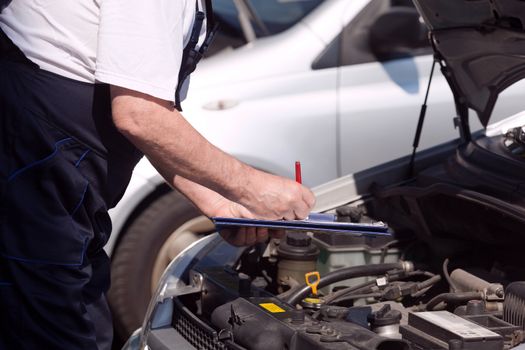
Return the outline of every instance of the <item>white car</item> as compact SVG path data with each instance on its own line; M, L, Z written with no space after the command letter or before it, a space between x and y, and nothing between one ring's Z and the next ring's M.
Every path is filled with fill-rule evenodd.
M239 246L240 239L229 231L204 237L181 252L167 268L152 299L142 326L125 345L126 350L145 349L348 350L504 350L525 348L525 267L522 260L525 243L525 112L490 125L485 133L470 129L470 123L476 119L487 125L493 114L493 107L502 91L525 78L525 16L525 3L513 0L447 1L440 0L413 0L429 28L436 57L455 97L460 138L417 153L415 157L398 158L329 182L313 189L318 198L315 210L335 214L335 222L317 221L305 230L303 221L277 223L294 225L283 237L247 246ZM262 225L261 220L248 220L251 225Z
M424 25L409 0L327 0L275 2L290 7L311 3L307 15L289 28L279 33L254 40L234 50L225 50L205 60L192 77L190 93L187 100L183 102L184 116L211 142L254 167L276 174L292 177L294 161L301 161L303 169L303 183L313 186L411 153L417 123L425 97L433 60ZM112 256L112 286L109 296L118 334L126 336L140 324L148 301L164 268L185 247L213 230L213 225L179 194L171 191L147 160L142 160L136 168L128 190L117 207L111 211L114 229L106 249ZM458 137L455 128L456 112L452 95L441 72L436 68L428 96L428 108L421 138L420 149L424 149ZM492 120L520 111L524 85L520 83L501 96ZM254 34L258 31L241 21L245 32ZM471 130L481 129L481 123L474 122ZM252 12L253 28L259 28Z

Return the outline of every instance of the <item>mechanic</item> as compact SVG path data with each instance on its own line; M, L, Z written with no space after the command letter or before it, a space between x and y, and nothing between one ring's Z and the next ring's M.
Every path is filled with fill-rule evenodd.
M213 146L191 127L177 109L194 62L191 57L200 55L209 42L211 11L205 16L208 1L184 0L0 0L0 53L0 349L110 349L112 336L111 318L105 297L109 284L109 260L103 249L112 228L107 210L115 205L123 194L136 162L145 155L168 182L195 203L205 215L279 219L305 218L314 204L313 193L294 181L255 170ZM268 231L249 231L253 242L267 239Z

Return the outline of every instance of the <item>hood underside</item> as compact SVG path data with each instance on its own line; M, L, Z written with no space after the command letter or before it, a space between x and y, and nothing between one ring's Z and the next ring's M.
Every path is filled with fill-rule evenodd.
M444 72L456 97L470 108L476 111L482 124L487 125L500 92L525 77L525 1L519 0L413 0L429 29L434 49L443 66Z

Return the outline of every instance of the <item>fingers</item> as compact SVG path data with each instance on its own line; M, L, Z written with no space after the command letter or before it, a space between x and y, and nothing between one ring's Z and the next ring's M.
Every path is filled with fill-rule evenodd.
M241 233L242 236L244 236L244 245L249 246L254 245L257 241L257 229L254 227L246 227L244 231L244 232Z
M313 193L307 188L298 184L300 193L296 197L297 199L290 204L294 205L290 207L292 210L292 216L289 220L300 219L304 219L308 216L312 209L315 204L315 197Z
M268 231L269 235L271 238L280 239L284 237L285 235L285 230L283 229L271 229L269 230Z
M288 220L303 219L307 217L311 211L315 203L315 197L309 189L293 181L287 179L283 179L283 187L277 192L269 192L262 198L267 206L267 212L262 214L268 219L283 219Z
M236 189L237 193L230 196L223 196L216 192L208 190L205 194L202 191L202 186L198 188L199 194L207 199L207 204L205 213L209 216L217 216L251 218L267 219L272 220L284 219L288 220L303 219L308 216L315 202L315 198L313 194L309 189L290 179L258 171L253 169L254 171L249 173L248 180L243 186ZM195 193L194 185L193 189Z
M283 215L283 219L286 220L294 220L296 217L297 216L294 210L287 210Z
M316 200L315 201L315 196L311 190L303 186L303 191L302 195L303 200L306 204L311 212L312 207L314 207Z
M220 234L224 240L231 244L231 245L239 247L244 246L250 246L258 243L262 243L267 241L270 235L269 230L265 228L247 227L241 227L237 229L229 229L221 230ZM278 232L273 234L282 235ZM274 231L279 231L277 230L271 230Z
M250 178L249 185L244 191L238 202L248 209L257 218L274 220L283 219L290 220L306 218L315 204L315 198L313 194L309 189L290 179L258 171Z
M265 228L258 228L256 231L256 243L262 243L267 241L269 237L269 230Z
M247 236L246 232L246 228L242 227L244 228L234 229L225 229L220 231L220 234L225 241L234 246L239 247L243 246L247 246L250 244L247 244L246 240Z
M307 217L312 210L315 204L315 196L312 191L304 186L301 186L301 190L302 200L304 204L304 207L302 211L296 213L298 219L303 219Z

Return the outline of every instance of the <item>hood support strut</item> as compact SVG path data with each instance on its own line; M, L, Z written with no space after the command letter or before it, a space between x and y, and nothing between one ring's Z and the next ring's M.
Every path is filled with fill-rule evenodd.
M457 86L452 74L449 70L443 58L435 46L435 41L431 33L429 37L435 52L434 59L439 63L441 72L451 87L456 87L451 89L453 94L455 105L456 115L453 119L455 128L459 128L460 137L463 143L468 143L472 140L469 122L469 110L467 102L464 97L460 96L457 92L461 90Z

